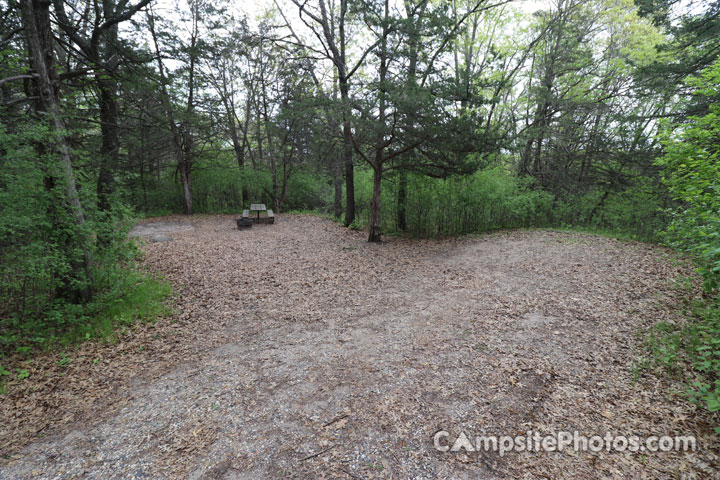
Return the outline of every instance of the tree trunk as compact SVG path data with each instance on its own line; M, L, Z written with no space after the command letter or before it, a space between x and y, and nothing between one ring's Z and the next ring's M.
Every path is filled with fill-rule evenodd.
M95 74L95 88L97 92L100 113L101 143L99 158L99 169L96 189L98 206L101 211L111 210L110 197L115 189L114 174L118 167L119 147L120 143L118 122L119 112L117 100L117 82L112 76L113 65L117 65L116 54L118 42L118 21L113 21L109 24L97 24L94 29L90 38L81 37L65 13L65 0L55 0L55 11L60 27L77 46L95 69L101 71ZM117 16L115 0L102 0L102 18L96 20L107 22Z
M339 58L336 58L336 65L338 68L338 79L342 105L343 125L343 138L344 146L343 151L345 170L346 194L346 211L344 225L348 226L354 222L356 213L355 203L354 184L353 147L351 136L349 82L347 69L346 48L346 36L345 27L347 8L348 10L347 0L341 0L341 12L338 25L339 33L340 48L337 53Z
M386 110L386 87L385 83L388 71L389 62L388 61L387 38L389 30L389 0L384 1L384 17L382 37L378 54L379 61L378 116L379 131L375 151L375 155L372 165L374 173L373 180L373 194L371 200L370 211L369 242L381 242L381 195L383 166L386 160L384 155L386 146L385 140L387 115Z
M238 133L238 126L236 121L235 104L227 85L227 80L226 73L223 65L222 80L222 91L223 103L226 111L227 121L236 160L238 167L241 172L244 170L245 156L245 145L240 140ZM243 181L243 186L241 190L241 195L240 206L242 207L247 199L246 188Z
M273 207L278 213L280 210L280 198L278 176L277 171L277 167L274 154L270 154L270 158L271 174L272 180L273 203Z
M107 78L102 74L96 77L96 86L98 90L102 141L100 151L100 165L97 186L98 208L102 211L110 211L110 198L115 188L114 173L118 165L119 144L118 123L117 86L114 79Z
M410 24L409 37L408 41L409 47L409 54L408 77L407 83L410 94L413 95L417 86L417 66L420 34L417 23L413 20ZM401 169L399 178L397 202L397 226L403 232L407 231L406 207L407 203L407 170ZM415 3L405 0L405 8L408 18L411 18L415 9ZM415 116L410 116L408 124L410 128L415 128ZM418 15L422 16L425 10L427 4L423 3L418 10ZM453 1L453 12L455 13L456 6ZM455 61L457 66L457 54L455 54Z
M179 169L180 170L181 182L183 190L183 200L184 214L188 215L192 215L193 211L193 202L192 195L191 178L190 169L186 158L184 157Z
M338 155L335 160L333 168L334 178L333 177L334 185L334 200L333 211L335 218L339 219L342 215L343 205L342 206L343 183L342 169L343 165L343 155Z
M102 141L100 152L100 165L97 183L98 208L103 211L111 210L110 197L115 189L115 182L114 175L118 167L119 151L120 145L118 120L119 112L117 97L117 83L111 72L105 71L95 77L96 87L98 91ZM113 68L113 58L117 49L118 39L118 23L103 31L102 37L103 53L98 50L97 46L91 45L87 53L95 57L95 64L99 65L102 54L106 68ZM116 4L115 0L103 0L103 14L106 20L115 15Z
M407 171L404 169L400 171L397 202L397 220L398 228L403 232L407 231L406 206L407 208Z
M184 213L190 215L193 211L192 193L191 184L191 162L188 156L191 151L191 144L192 138L187 123L183 124L185 128L185 132L180 132L174 116L172 105L167 87L167 78L161 56L156 32L154 26L154 17L148 12L148 24L155 49L157 63L161 82L161 100L164 107L171 132L172 142L177 164L177 168L181 178L181 182L183 190L183 209ZM188 105L192 106L192 93L188 100Z
M341 81L340 85L341 95L341 100L343 104L343 161L345 169L346 197L345 226L348 226L354 222L356 213L354 189L354 177L353 150L349 108L349 88L346 81Z
M193 207L191 181L191 171L194 148L193 144L194 140L192 128L192 117L194 113L195 77L196 56L197 54L196 50L198 35L198 25L199 17L198 4L192 4L193 26L190 42L189 56L188 83L188 93L185 116L182 126L183 126L182 160L180 171L184 197L184 213L190 216L193 212Z
M381 201L382 179L382 171L378 169L375 169L373 179L373 192L370 205L370 216L369 235L368 242L381 242L381 238L382 234L381 229Z

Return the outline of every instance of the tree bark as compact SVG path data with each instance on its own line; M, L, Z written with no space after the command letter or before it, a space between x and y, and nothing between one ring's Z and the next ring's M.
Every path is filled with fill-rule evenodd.
M381 242L381 198L383 166L386 160L385 151L387 143L385 140L387 115L386 111L387 93L386 80L389 66L388 61L387 38L389 30L389 0L384 1L384 18L382 36L378 56L380 62L378 72L379 77L378 98L378 136L375 148L375 155L372 165L374 173L373 178L373 193L370 208L369 242Z
M343 184L343 166L345 161L343 153L337 153L333 162L334 203L333 208L334 217L338 219L342 217L343 205L342 206ZM335 148L335 139L338 132L338 122L335 113L327 109L326 113L328 121L328 125L333 139L333 145ZM333 84L333 100L337 102L338 90L338 83L337 70L336 68ZM316 84L320 89L320 82L316 80ZM313 73L313 78L317 78ZM333 148L334 152L337 149Z
M397 220L398 228L403 232L407 231L407 171L403 169L400 171L399 178L397 202Z
M342 203L343 189L343 174L342 176L343 159L343 155L337 155L333 167L333 182L334 192L333 213L335 218L338 219L342 217L343 207Z
M409 95L414 95L417 84L417 67L420 36L418 25L413 21L410 26L409 37L408 41L409 50L408 78L407 82ZM401 169L399 177L397 203L397 226L403 232L407 231L407 170ZM415 8L415 3L405 0L405 9L409 20ZM427 2L423 2L418 10L418 15L422 16L425 10ZM411 128L415 126L415 118L411 115L409 122ZM455 11L455 4L453 1L453 11Z
M342 66L342 68L338 68L338 79L341 98L343 122L343 152L345 171L346 195L345 226L348 226L354 222L356 213L354 181L353 146L351 136L351 121L349 87L349 81L347 69L346 51L345 25L347 6L347 0L341 1L341 14L339 20L339 31L340 43L339 58L335 65Z
M351 127L349 117L346 115L343 123L343 161L345 169L346 199L345 218L344 223L347 227L354 222L356 213L354 181L353 149L351 135Z
M375 168L373 178L373 190L370 207L370 221L368 242L381 242L382 238L381 223L381 201L382 179L382 171Z

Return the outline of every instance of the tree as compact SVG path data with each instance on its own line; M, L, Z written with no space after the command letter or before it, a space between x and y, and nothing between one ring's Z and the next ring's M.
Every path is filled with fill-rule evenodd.
M641 66L638 72L638 79L652 88L662 91L671 91L687 95L687 84L683 81L686 77L702 71L712 64L720 53L720 2L716 0L696 3L692 2L685 6L679 0L635 0L640 15L653 21L655 25L670 34L667 40L656 46L660 54L651 63ZM707 105L687 102L688 115L701 114L707 112Z
M68 38L84 54L85 71L79 73L93 73L99 101L100 121L102 140L100 151L100 161L97 185L98 206L102 211L110 208L109 199L115 188L114 176L118 167L118 157L120 148L119 121L119 113L117 97L117 70L122 52L118 31L119 24L130 19L135 14L149 4L152 0L140 0L134 5L128 6L128 0L104 0L93 9L86 9L82 18L78 18L76 23L72 23L66 12L66 0L53 0L58 23ZM80 30L83 26L90 28L86 34Z
M206 5L200 1L190 0L189 39L189 44L182 44L176 51L185 53L187 78L185 104L181 116L180 122L176 122L175 106L168 87L170 82L164 63L154 16L152 12L148 12L148 24L154 45L159 76L159 81L162 95L161 97L171 134L173 149L177 163L177 171L180 177L183 193L183 212L190 216L193 212L192 185L192 170L195 152L193 119L196 106L196 78L199 55L198 47L200 32L200 21L201 9Z
M247 107L243 118L237 112L242 106L238 105L239 91L238 81L242 79L243 74L241 66L243 58L247 57L253 40L246 22L244 18L239 20L227 14L226 10L217 8L209 18L204 18L204 22L211 24L206 26L208 33L208 39L206 43L207 53L201 57L204 62L204 75L207 81L213 88L221 104L226 124L226 131L229 136L236 161L239 169L244 171L246 156L250 148L248 132L250 117ZM242 191L242 204L248 200L247 186L243 184ZM245 103L246 107L250 106L249 98Z
M390 2L364 2L361 12L373 38L373 58L378 59L374 69L376 76L367 86L367 91L355 101L355 109L359 111L358 128L353 140L356 152L373 170L373 190L370 208L369 242L381 242L381 201L383 173L392 170L412 169L433 176L445 176L454 172L472 171L471 145L472 127L470 118L453 108L454 97L450 92L455 91L453 79L443 75L436 67L436 62L449 47L466 20L473 14L494 7L481 0L471 5L457 18L448 17L443 6L432 6L427 1L407 2L405 16L391 15ZM421 43L428 49L420 53L418 47Z
M293 0L300 12L300 18L318 40L325 55L333 64L336 70L341 104L343 136L343 154L345 169L346 195L346 202L345 225L348 226L355 221L355 197L354 190L353 157L350 88L350 82L352 78L363 64L368 54L377 46L377 42L362 51L354 65L349 62L347 52L348 45L347 30L349 11L349 0L339 0L339 11L336 18L331 2L324 0L317 0L316 5L312 5L307 2Z
M655 46L662 41L661 35L648 21L638 17L637 11L627 0L596 2L560 2L555 10L537 12L535 29L546 33L533 49L531 67L528 72L525 90L527 110L524 127L519 138L523 139L518 166L520 174L531 176L543 187L564 199L595 190L603 190L596 205L588 211L584 221L590 222L611 193L629 188L639 176L654 175L652 163L660 148L654 138L653 121L666 107L668 100L664 95L638 88L634 80L635 66L648 65L655 57Z
M341 117L345 112L344 108L338 101L338 71L335 67L331 89L333 95L328 95L324 86L314 68L307 69L314 83L316 94L322 98L332 99L332 102L328 101L322 103L322 108L324 112L327 126L326 134L330 137L325 146L325 150L328 157L333 159L331 167L334 193L333 200L333 213L336 218L341 218L343 211L342 198L343 194L342 189L343 171L348 163L352 169L352 147L350 142L350 148L348 153L348 145L349 137L345 135L345 131L343 127L342 141L345 149L336 148L336 138L342 122ZM291 38L303 49L307 48L278 3L274 0L276 9L285 22L285 27L289 30ZM352 182L350 210L353 214L347 214L345 218L355 217L354 179ZM335 10L332 3L328 9L330 13L330 31L335 31ZM276 39L276 42L282 42L284 39ZM339 109L333 107L340 105ZM351 220L346 226L353 222Z
M60 99L60 86L55 57L49 8L51 2L44 0L21 0L20 4L22 23L25 34L31 67L34 73L32 77L35 87L35 113L48 127L52 133L52 141L50 147L58 157L63 177L57 180L64 182L64 198L59 199L62 205L67 205L70 215L71 228L75 233L77 244L68 246L71 250L77 248L82 252L79 259L71 251L67 254L72 260L73 278L68 284L72 301L89 301L92 294L91 285L93 260L91 250L91 241L85 218L84 210L77 190L71 155L66 136L66 129ZM49 176L46 183L47 188L53 188L55 179ZM44 144L38 147L44 149ZM58 224L58 228L65 227Z

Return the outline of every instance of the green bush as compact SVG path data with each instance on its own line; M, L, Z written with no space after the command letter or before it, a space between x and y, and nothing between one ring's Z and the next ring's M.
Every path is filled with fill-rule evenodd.
M661 137L666 153L657 163L663 168L663 180L680 206L670 211L673 220L666 232L666 238L670 244L695 256L700 264L700 271L705 278L705 286L708 291L717 289L720 278L720 59L700 77L688 79L688 84L696 89L696 95L707 97L710 102L708 113L701 117L691 117L688 123L681 125L665 124Z
M549 225L552 218L552 196L545 192L532 189L529 180L521 179L500 167L496 167L478 171L470 176L455 176L445 179L438 179L416 174L408 174L406 208L407 230L408 235L422 237L474 233L507 228L524 228ZM382 201L383 232L398 233L398 177L389 177L383 182ZM369 205L372 192L372 174L366 168L356 173L356 202L361 223L368 223Z
M250 203L264 203L271 208L275 204L271 171L266 168L254 169L248 166L241 170L233 160L221 156L213 159L200 159L195 166L192 176L193 206L194 213L237 213L248 207ZM126 186L126 191L130 193L126 198L137 210L151 216L182 213L183 193L179 180L174 176L174 169L168 169L159 177L144 178L141 185L138 178L132 178ZM311 171L297 170L289 178L283 210L326 210L332 201L332 186L328 180L321 175Z
M658 232L667 224L667 215L662 211L663 193L661 186L645 177L639 177L635 184L622 191L594 190L586 194L562 200L545 191L534 188L531 178L521 178L504 168L498 166L480 170L469 176L455 176L443 180L412 174L408 174L406 208L407 234L420 237L476 233L500 229L572 226L597 231L608 232L643 240L656 240ZM397 175L386 178L383 183L382 200L383 232L392 234L398 232L398 194L399 180ZM356 201L358 208L358 225L366 225L369 217L369 205L372 192L372 174L367 168L356 171Z
M126 238L133 219L117 198L112 203L117 206L110 214L96 210L95 183L81 180L92 176L80 175L78 185L86 220L85 228L80 228L70 218L63 181L51 149L42 147L47 140L46 130L41 124L30 124L9 129L0 125L0 253L0 355L77 340L107 333L109 325L120 321L116 306L126 305L125 318L137 318L130 311L138 308L135 304L139 290L154 291L140 314L160 311L169 289L164 283L141 274L133 267L137 249ZM73 267L83 260L82 244L91 251L93 262L87 277ZM88 287L93 293L91 300L76 297L77 287Z
M706 293L715 297L692 309L689 323L678 335L665 335L660 343L663 348L677 347L678 355L683 355L693 367L697 377L691 392L691 398L711 411L720 411L720 297L717 292L720 275L720 59L699 77L688 79L688 85L695 89L696 95L705 97L709 104L708 113L702 116L692 117L682 124L664 124L660 137L667 154L657 161L663 170L663 179L678 206L669 211L672 220L663 236L670 245L689 254L697 261L698 269L704 280L703 286Z
M659 240L659 234L668 223L668 214L663 211L665 193L663 187L648 177L638 177L634 184L623 190L617 191L600 190L596 189L582 195L568 198L562 201L556 199L553 211L554 224L561 226L575 226L592 231L607 232L639 240L655 242Z
M288 183L288 192L284 208L285 211L294 210L308 210L313 211L328 210L332 204L333 200L333 187L330 179L309 171L297 171L290 179Z
M688 321L682 326L672 325L664 323L655 326L646 339L646 343L652 356L653 364L675 374L683 374L685 367L690 367L694 374L689 377L682 375L689 382L688 395L691 400L713 412L720 411L720 298L716 297L714 299L693 301L686 314Z

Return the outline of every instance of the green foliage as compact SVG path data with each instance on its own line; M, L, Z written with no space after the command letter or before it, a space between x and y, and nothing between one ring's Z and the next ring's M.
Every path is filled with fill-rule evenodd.
M694 375L689 381L690 387L687 392L691 400L712 412L720 411L720 297L709 301L697 301L692 304L687 312L688 322L681 326L664 323L655 326L646 339L646 344L652 356L652 365L662 368L679 376L687 365L693 369Z
M656 241L658 232L666 225L668 215L661 211L664 196L660 185L644 177L637 178L636 184L622 191L593 190L583 195L560 199L545 191L534 187L531 179L519 177L501 167L489 167L468 176L455 176L444 180L413 174L408 175L406 208L407 228L406 234L419 237L476 233L501 229L544 227L559 227L576 228L608 235L647 241ZM398 224L398 178L390 176L384 181L382 194L383 232L387 234L400 234ZM367 170L358 170L356 174L356 196L358 208L358 218L351 228L363 229L368 221L368 207L372 193L372 173Z
M522 228L550 225L552 217L552 196L542 191L532 189L528 180L520 179L502 168L495 167L478 171L470 176L455 176L445 179L437 179L415 174L408 175L407 201L406 205L407 231L409 235L423 237L439 235L455 235L481 232L506 228ZM397 233L397 195L398 185L396 179L392 177L385 181L382 195L383 231L387 233ZM366 222L369 214L367 210L372 192L372 174L367 169L356 173L356 195L361 221Z
M199 213L239 213L252 203L261 202L274 209L275 201L272 185L272 173L267 167L254 169L248 166L241 170L231 158L220 154L210 159L206 158L198 162L193 172L193 194L194 212ZM141 179L136 177L129 179L126 198L128 202L147 215L156 216L182 212L182 190L178 179L174 177L174 169L168 169L161 176ZM287 195L282 206L282 211L297 210L319 210L324 208L331 202L332 185L324 176L307 169L298 169L288 178ZM248 197L243 199L243 191Z
M290 178L288 186L288 195L285 204L284 210L321 210L331 205L332 201L333 193L331 181L320 175L307 171L298 171Z
M612 233L631 239L645 241L657 241L659 232L667 225L668 215L662 210L665 195L661 186L645 177L639 177L635 184L623 190L605 190L595 189L583 195L573 196L561 201L557 199L553 210L554 224L565 227L580 227L589 231Z
M139 251L126 237L134 219L116 198L113 202L116 206L111 213L95 210L94 182L78 183L85 213L86 225L82 230L71 219L65 199L62 175L58 174L51 149L45 146L46 128L38 123L28 123L12 130L0 125L0 150L4 153L0 162L0 291L0 352L26 354L35 347L45 348L60 343L68 343L109 334L114 325L131 321L136 318L161 314L164 310L164 298L169 292L168 284L137 272L133 261ZM78 275L74 266L84 257L80 246L89 238L93 261L90 278ZM91 299L81 299L72 294L79 286L89 286L93 294Z
M716 62L698 77L689 79L687 84L695 90L696 96L704 97L709 105L708 113L702 116L690 117L681 124L664 124L660 137L667 153L657 163L663 168L662 177L678 206L670 211L672 221L663 234L670 245L691 255L697 262L704 281L703 288L708 293L715 293L714 299L692 307L688 324L680 330L664 333L653 347L663 365L673 367L678 356L683 356L693 367L696 377L689 392L690 398L713 412L720 410L720 296L717 292L720 275L720 60Z
M657 162L663 169L663 180L680 206L671 211L672 221L666 232L666 238L672 246L690 253L698 260L700 273L705 277L705 290L710 291L717 290L720 279L720 59L700 76L688 80L689 85L695 89L696 95L708 98L711 102L707 114L700 117L690 117L687 123L677 126L667 124L660 134L667 153Z

